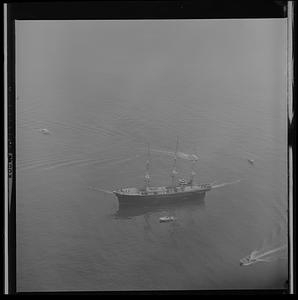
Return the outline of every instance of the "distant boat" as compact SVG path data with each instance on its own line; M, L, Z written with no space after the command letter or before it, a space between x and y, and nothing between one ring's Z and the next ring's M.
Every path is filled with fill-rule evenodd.
M173 221L176 219L172 216L163 216L165 217L161 217L159 218L160 222L168 222Z
M240 260L240 265L242 266L246 266L257 263L258 261L255 257L256 252L254 252L249 255L241 259Z
M150 176L149 172L150 160L150 149L148 145L148 158L146 164L146 171L144 179L145 183L144 187L140 188L132 187L125 188L121 188L113 192L118 199L120 205L135 204L139 204L145 201L144 204L149 202L153 204L165 203L169 203L173 201L179 202L188 199L200 199L204 198L206 192L212 189L212 184L208 183L204 184L194 184L194 177L196 174L194 170L194 166L197 160L197 156L193 155L191 173L189 181L181 178L179 180L177 177L178 173L176 167L178 155L178 139L177 137L176 149L174 157L174 165L171 174L171 184L168 186L162 186L154 187L150 186Z
M50 131L47 129L39 129L40 132L44 134L50 134Z
M252 159L247 159L249 163L253 165L254 164L254 160Z

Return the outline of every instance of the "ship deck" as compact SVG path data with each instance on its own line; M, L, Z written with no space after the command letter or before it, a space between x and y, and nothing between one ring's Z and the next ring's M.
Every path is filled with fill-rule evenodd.
M148 187L144 189L132 188L123 188L114 192L115 193L120 195L137 196L150 196L163 195L167 195L183 193L187 193L203 191L207 191L211 189L211 185L209 184L202 184L200 185L184 186L166 187L168 186L156 187Z

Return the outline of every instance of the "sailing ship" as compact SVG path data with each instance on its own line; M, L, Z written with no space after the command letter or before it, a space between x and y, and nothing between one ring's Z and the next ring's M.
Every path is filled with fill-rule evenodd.
M167 186L150 186L150 148L148 144L148 158L146 162L146 170L144 178L144 186L141 188L132 187L122 188L113 192L118 199L120 205L135 204L140 204L145 205L150 204L163 204L175 202L181 202L187 200L195 199L199 200L204 198L207 191L211 190L212 184L208 183L202 184L195 184L194 179L196 174L194 169L196 161L198 160L196 155L191 155L192 159L190 179L187 181L184 179L178 177L177 165L178 151L178 137L177 140L174 156L174 162L171 174L171 183Z

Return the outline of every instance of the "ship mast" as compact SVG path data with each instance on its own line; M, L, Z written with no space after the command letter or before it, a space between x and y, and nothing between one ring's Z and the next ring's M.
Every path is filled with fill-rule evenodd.
M196 173L194 169L196 160L193 158L192 161L191 172L190 181L191 187L193 184L194 178L196 174Z
M174 163L171 175L171 180L172 178L171 183L173 187L175 183L175 178L178 173L176 168L177 162L177 161L178 145L179 141L177 136L176 147L174 157Z
M147 162L146 160L146 169L144 181L145 181L145 188L147 189L149 187L150 181L150 175L149 171L150 163L150 146L148 142Z
M192 160L191 158L192 163L191 168L190 183L192 187L193 184L195 175L196 175L195 168L195 164L198 159L198 157L196 151L193 152L197 155L192 155Z

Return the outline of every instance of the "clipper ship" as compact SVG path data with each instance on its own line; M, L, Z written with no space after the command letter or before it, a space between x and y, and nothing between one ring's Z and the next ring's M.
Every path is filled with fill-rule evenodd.
M207 191L211 190L212 184L207 183L205 184L195 184L194 179L196 174L194 168L198 158L196 155L191 155L191 172L189 181L178 177L177 165L178 151L178 137L177 140L174 156L174 162L171 174L171 184L167 186L150 186L150 148L148 144L148 158L146 162L146 170L144 178L144 186L141 188L132 187L122 188L113 192L118 199L120 205L142 204L146 205L150 204L163 204L175 202L180 202L192 199L203 199Z

